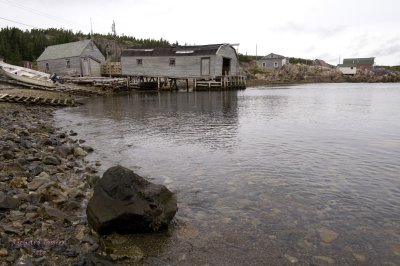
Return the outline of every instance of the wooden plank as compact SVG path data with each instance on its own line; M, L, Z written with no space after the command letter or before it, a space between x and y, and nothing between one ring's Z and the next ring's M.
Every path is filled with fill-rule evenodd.
M35 100L34 98L32 102L34 103L42 97L36 97Z
M0 99L6 98L8 95L9 94L4 94L0 96Z

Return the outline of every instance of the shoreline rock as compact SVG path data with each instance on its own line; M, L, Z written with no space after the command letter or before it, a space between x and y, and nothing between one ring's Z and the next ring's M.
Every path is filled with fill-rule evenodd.
M93 197L90 199L87 208L87 215L88 221L92 228L100 234L109 234L113 232L122 233L143 233L163 230L167 229L170 222L177 211L177 200L175 195L164 186L152 183L128 169L121 166L115 166L108 169L98 183L95 188Z
M53 117L54 107L31 106L7 103L0 103L0 180L0 239L1 261L10 264L22 262L28 262L32 265L72 265L84 261L99 249L98 235L90 230L84 214L88 200L92 197L94 183L98 180L96 164L82 160L92 149L81 146L81 142L70 138L67 129L58 129L54 127ZM91 185L86 181L91 180Z
M334 68L318 66L311 66L299 64L289 64L277 69L269 69L249 67L250 66L245 67L245 70L248 74L247 86L275 85L301 84L314 83L343 83L347 82L352 83L378 83L385 82L387 83L400 82L400 72L396 71L386 71L374 72L367 70L357 70L356 75L343 75L338 69Z

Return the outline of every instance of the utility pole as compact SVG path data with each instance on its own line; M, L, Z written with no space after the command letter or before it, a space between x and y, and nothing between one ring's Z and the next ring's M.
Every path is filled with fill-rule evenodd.
M257 45L256 43L256 60L255 64L257 65L258 56Z
M93 41L93 31L92 22L92 18L90 18L91 30L91 38Z
M116 36L116 31L115 22L113 19L112 27L111 28L114 36Z

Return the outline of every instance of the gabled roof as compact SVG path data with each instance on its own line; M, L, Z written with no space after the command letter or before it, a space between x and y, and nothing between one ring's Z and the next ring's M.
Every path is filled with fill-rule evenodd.
M150 56L174 56L172 57L181 56L187 56L210 55L216 55L220 47L225 45L230 46L229 44L209 44L211 45L191 46L184 46L168 47L146 48L132 48L123 50L121 56L139 56L143 57Z
M265 60L278 59L283 59L287 57L284 57L284 56L272 53L269 54L261 58L261 60Z
M39 57L37 61L49 60L54 59L67 58L80 56L85 49L91 42L91 40L82 40L84 41L80 41L62 44L50 46L48 46L45 50Z
M375 57L372 57L368 58L351 58L343 59L343 65L349 65L353 66L362 65L374 65L374 61Z

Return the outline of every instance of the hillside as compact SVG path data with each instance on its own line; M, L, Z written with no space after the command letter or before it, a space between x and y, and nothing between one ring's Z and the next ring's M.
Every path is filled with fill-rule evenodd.
M23 31L17 28L7 28L0 28L0 56L8 63L16 65L23 65L23 61L28 61L33 62L37 59L47 46L77 41L91 38L90 34L85 34L81 32L74 33L70 30L49 28L50 29L33 29L29 31ZM108 60L114 61L119 59L121 49L132 46L147 48L158 46L162 46L163 47L172 45L167 41L162 39L158 40L152 39L139 39L129 36L116 36L110 35L94 34L94 40Z

